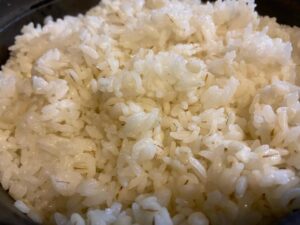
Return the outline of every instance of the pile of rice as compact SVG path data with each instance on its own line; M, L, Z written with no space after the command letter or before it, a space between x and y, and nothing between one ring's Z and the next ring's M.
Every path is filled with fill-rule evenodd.
M300 29L280 25L273 19L258 16L253 0L243 1L228 0L205 4L195 0L105 0L85 15L70 16L54 21L51 17L45 18L45 26L29 24L22 29L22 35L16 37L15 43L10 49L12 55L0 73L0 180L3 187L16 200L15 206L38 222L61 225L127 225L131 224L148 225L199 225L266 224L292 210L300 207L300 40Z

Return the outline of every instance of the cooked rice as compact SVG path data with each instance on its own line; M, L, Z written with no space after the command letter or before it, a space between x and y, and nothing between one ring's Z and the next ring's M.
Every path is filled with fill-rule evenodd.
M36 221L61 225L73 224L80 225L127 225L131 224L150 225L187 225L266 224L289 211L300 207L300 72L300 29L280 25L273 19L259 16L255 11L255 3L251 0L234 1L230 0L201 4L195 0L105 0L85 15L54 20L50 17L46 18L44 26L31 24L25 26L10 50L12 55L0 72L0 180L3 187L16 201L15 206Z

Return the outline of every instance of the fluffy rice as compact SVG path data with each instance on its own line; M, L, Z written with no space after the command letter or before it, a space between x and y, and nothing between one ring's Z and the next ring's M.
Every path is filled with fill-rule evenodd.
M278 25L274 19L259 16L255 11L255 4L252 0L240 1L227 0L204 4L191 0L105 0L85 15L55 20L46 17L44 26L31 24L24 27L21 35L16 37L15 44L10 48L11 56L0 72L0 180L3 187L16 201L15 206L38 222L61 225L127 225L131 224L150 225L189 225L266 224L292 210L300 207L300 75L299 70L300 54L300 29Z

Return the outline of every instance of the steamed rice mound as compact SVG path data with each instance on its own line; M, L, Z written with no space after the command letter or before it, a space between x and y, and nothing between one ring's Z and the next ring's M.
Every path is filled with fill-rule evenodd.
M44 26L30 24L24 27L10 50L12 55L0 73L0 180L3 187L16 201L15 206L36 221L61 225L153 225L199 225L266 224L292 210L300 207L300 113L299 95L300 29L278 25L274 19L257 16L254 1L218 1L213 4L189 0L105 0L85 15L55 20L46 17Z

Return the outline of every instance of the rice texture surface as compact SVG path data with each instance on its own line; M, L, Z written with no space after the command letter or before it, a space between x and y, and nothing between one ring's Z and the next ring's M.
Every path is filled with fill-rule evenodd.
M43 25L26 25L11 47L11 56L0 72L0 183L16 201L15 206L34 220L43 224L74 225L247 225L268 224L292 210L300 208L300 32L299 28L279 25L275 19L259 16L255 10L255 1L231 0L202 3L197 0L104 0L84 15L68 16L57 20L47 17Z

